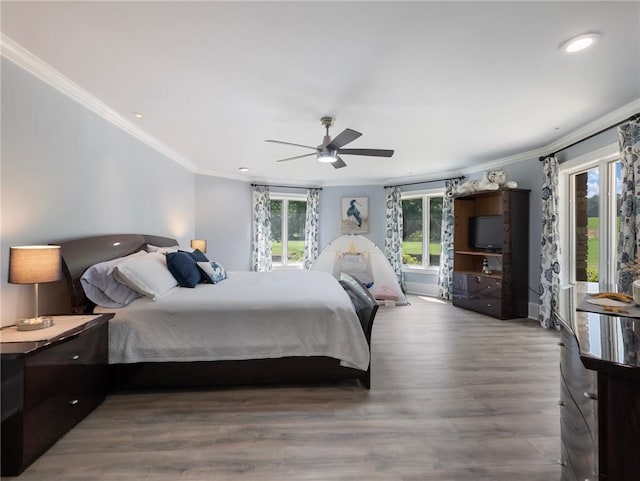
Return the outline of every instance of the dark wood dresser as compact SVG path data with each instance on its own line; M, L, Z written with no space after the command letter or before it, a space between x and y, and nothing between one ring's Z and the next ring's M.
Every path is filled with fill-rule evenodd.
M85 417L105 399L108 387L108 321L114 314L80 316L75 326L46 340L21 342L5 342L8 336L2 335L1 351L1 413L2 417L1 434L1 476L18 475L23 471L67 432Z
M640 481L640 319L577 311L572 321L561 321L561 395L562 481L574 480L587 481Z

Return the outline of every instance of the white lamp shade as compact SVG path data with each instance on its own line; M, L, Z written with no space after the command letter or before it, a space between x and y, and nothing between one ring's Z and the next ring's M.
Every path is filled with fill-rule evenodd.
M40 245L24 246L10 247L9 268L9 277L8 282L15 284L33 284L51 282L56 281L61 279L61 257L60 246Z
M206 254L207 246L207 241L202 239L193 239L195 240L191 240L191 248L193 249L197 249L202 252Z

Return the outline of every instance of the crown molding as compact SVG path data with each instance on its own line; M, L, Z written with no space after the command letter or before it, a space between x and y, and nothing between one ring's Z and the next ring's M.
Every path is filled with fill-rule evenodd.
M197 174L249 182L255 181L243 174L233 174L200 168L132 122L109 107L99 99L30 52L5 34L0 33L0 55L72 99L91 111L178 164ZM412 182L429 182L435 177L468 175L518 162L540 157L559 150L590 135L640 112L640 98L635 100L542 147L517 154L480 163L453 173L449 172L416 176L355 182L330 181L322 183L323 186L398 184ZM265 179L263 182L282 183L281 179Z
M608 127L624 120L640 112L640 98L629 103L597 119L542 147L517 154L474 165L473 167L462 169L463 174L469 174L500 167L510 164L534 158L538 158L561 150L566 147Z
M96 97L33 54L2 32L0 39L0 55L77 102L92 112L101 117L171 160L193 172L197 170L194 164L172 149L164 144L129 120L112 109Z

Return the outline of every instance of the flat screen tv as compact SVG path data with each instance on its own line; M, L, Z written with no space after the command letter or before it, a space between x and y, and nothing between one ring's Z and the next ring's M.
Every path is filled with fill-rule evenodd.
M471 217L469 220L469 243L470 247L480 250L495 252L501 252L503 243L503 220L501 215L491 215L489 216L483 216Z

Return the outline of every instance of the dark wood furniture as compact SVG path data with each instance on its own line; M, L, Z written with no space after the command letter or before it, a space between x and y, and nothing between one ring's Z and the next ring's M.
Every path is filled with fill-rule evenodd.
M454 306L465 308L502 319L528 317L528 261L529 225L529 190L519 189L502 189L495 191L479 192L454 198L454 265L452 295L452 302ZM502 243L499 251L487 252L474 248L470 243L470 219L479 216L500 216L502 223ZM483 262L486 258L492 274L483 273Z
M197 386L278 383L332 382L340 380L353 379L360 381L366 388L370 388L371 371L370 367L365 371L342 366L337 359L321 356L305 357L287 357L276 359L262 359L235 361L226 361L113 364L109 365L111 389L167 388ZM175 239L157 236L130 234L87 237L54 243L60 245L63 262L63 272L66 279L74 312L91 312L94 305L86 298L79 279L86 269L94 264L126 255L145 248L147 244L167 247L179 244ZM370 349L372 328L378 305L371 293L359 282L344 273L340 282L352 300Z
M562 375L561 396L562 480L638 481L640 477L640 319L628 318L578 311L571 320L561 320L561 371Z
M107 359L108 351L108 334L107 321L114 315L103 314L48 341L28 342L4 342L0 345L2 382L1 399L2 424L1 475L18 475L56 442L61 437L85 417L105 399L108 385Z

